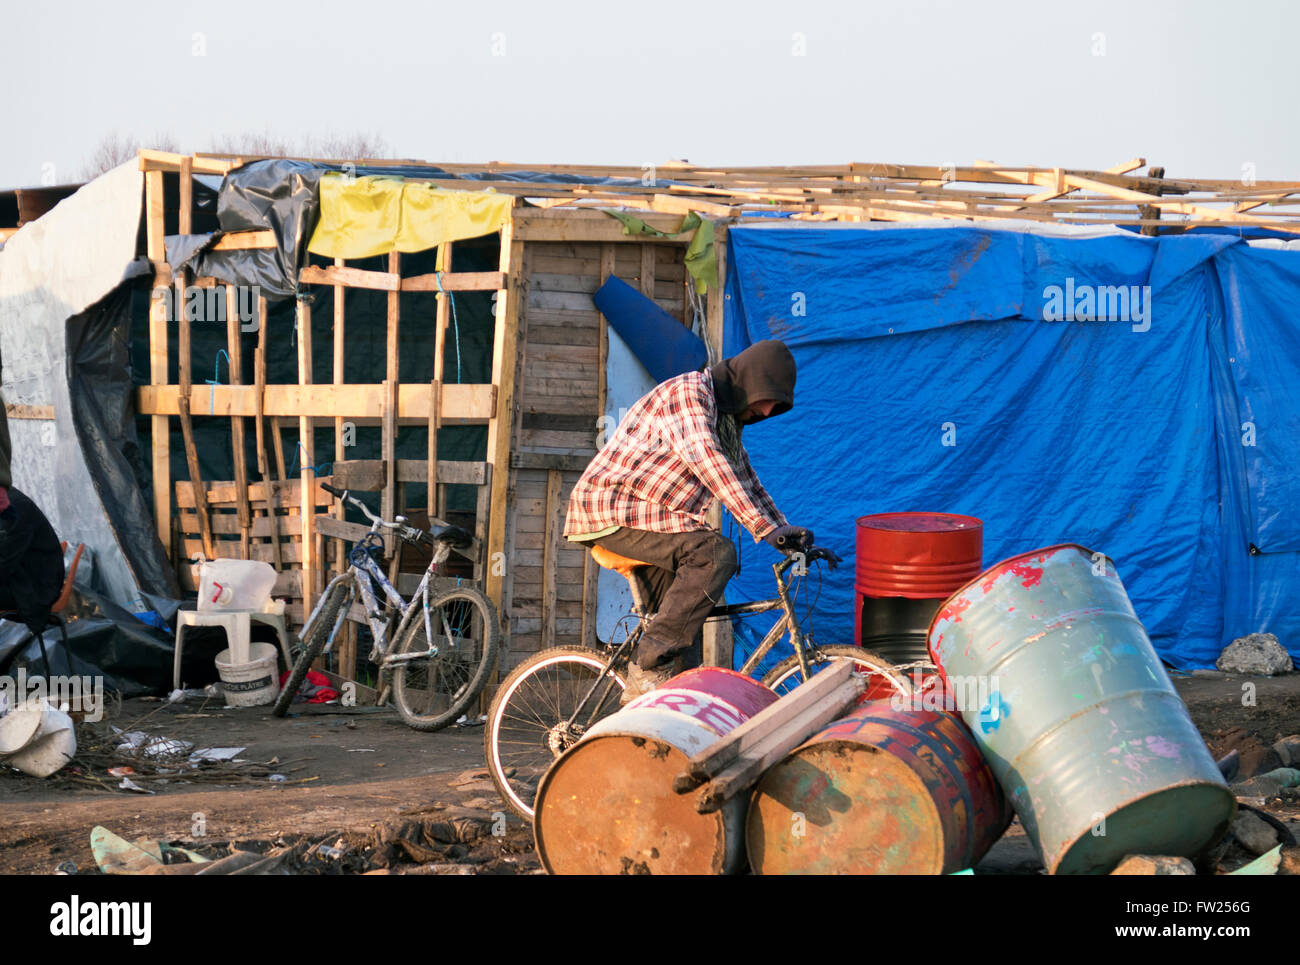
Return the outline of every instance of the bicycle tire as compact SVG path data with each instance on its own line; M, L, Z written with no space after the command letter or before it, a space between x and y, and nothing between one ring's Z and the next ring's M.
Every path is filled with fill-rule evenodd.
M490 777L508 808L523 819L532 821L536 785L559 752L546 741L552 730L571 715L578 698L588 695L589 687L572 688L574 696L568 705L562 705L562 675L567 672L580 684L593 684L609 659L609 653L582 647L555 647L541 651L514 668L500 684L489 709L484 735L484 752ZM588 724L617 711L626 683L625 673L614 667L611 671L617 682L617 689L604 697ZM550 671L557 671L556 704L542 707L532 699L539 686L528 687L529 679L539 684Z
M495 664L500 635L495 607L486 595L473 586L460 586L441 593L429 601L430 610L445 611L449 604L464 604L470 611L458 608L453 621L462 628L466 621L478 620L483 628L481 636L463 636L458 629L453 631L458 640L478 640L477 652L471 652L468 660L460 659L468 651L459 648L455 653L440 654L432 660L415 661L398 665L393 671L392 692L394 702L405 723L415 730L429 732L441 729L459 718L480 695ZM393 651L395 655L426 648L423 616L417 612L412 615ZM444 690L454 687L454 691L447 695L447 707L436 712L430 708ZM421 686L432 681L452 681L444 688Z
M350 584L346 581L341 581L334 586L314 622L308 630L307 636L302 639L302 646L288 678L278 694L273 707L273 716L284 717L292 704L299 688L312 664L323 650L344 603L350 595Z
M850 645L832 645L810 649L809 657L810 670L813 674L832 658L844 657L852 660L857 667L867 670L871 675L868 686L867 699L883 699L896 693L909 695L911 688L906 677L893 669L893 664L885 658L861 647ZM762 678L761 683L778 694L787 693L795 687L784 686L801 673L797 655L792 655L777 665Z

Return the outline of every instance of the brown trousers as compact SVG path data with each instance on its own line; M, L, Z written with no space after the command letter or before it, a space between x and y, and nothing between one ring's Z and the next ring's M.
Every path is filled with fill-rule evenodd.
M702 626L710 610L721 601L726 585L737 569L738 560L734 545L717 532L659 533L624 527L593 542L617 554L649 564L636 570L649 611L653 614L638 646L669 654L686 653L684 670L701 663Z

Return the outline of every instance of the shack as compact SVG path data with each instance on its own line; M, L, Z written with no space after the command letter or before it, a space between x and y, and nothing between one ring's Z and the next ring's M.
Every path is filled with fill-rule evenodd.
M1138 236L1179 235L1208 226L1287 237L1300 231L1292 200L1300 184L1171 179L1139 158L1103 171L985 165L954 167L870 164L720 169L673 163L657 167L430 163L404 160L243 158L144 150L136 160L71 193L45 214L19 222L18 205L0 229L0 357L19 485L40 493L60 536L89 544L98 585L113 601L141 612L195 588L190 563L196 555L263 559L275 566L291 620L300 623L359 531L318 484L326 482L373 494L376 510L463 524L477 535L462 574L481 579L499 609L505 634L500 673L539 648L607 639L622 589L560 535L569 491L619 413L653 382L596 308L591 296L608 278L619 277L705 340L714 359L760 331L817 344L804 314L785 326L768 298L815 290L832 261L803 256L805 239L834 251L880 222L907 227L1007 227L1036 232L1104 230ZM751 246L737 275L729 229L754 237L779 227L788 268L778 289L757 287ZM730 664L730 636L725 628L709 635L710 660ZM340 648L338 670L353 677L358 661L354 634ZM413 574L422 564L394 555L393 572ZM832 221L846 234L800 234ZM758 439L756 465L773 458Z

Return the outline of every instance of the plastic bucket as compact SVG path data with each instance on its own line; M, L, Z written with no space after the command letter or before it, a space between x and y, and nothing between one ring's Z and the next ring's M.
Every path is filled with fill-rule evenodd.
M1050 873L1108 873L1129 853L1193 857L1220 838L1235 814L1235 800L1154 650L1110 559L1079 546L1065 543L1004 560L950 596L929 628L930 651L951 690L971 692L971 683L984 683L985 703L965 701L960 711Z
M277 671L278 650L270 643L256 642L250 645L250 662L238 664L232 663L230 649L223 650L216 656L216 664L228 705L235 707L247 707L271 704L278 694Z
M73 721L68 714L42 703L15 709L0 719L0 762L37 777L46 777L56 772L75 756L77 746Z
M550 767L538 789L534 826L538 854L546 871L556 874L717 874L738 872L744 868L744 796L734 797L717 813L699 814L695 796L675 794L673 782L692 757L779 698L752 679L721 668L703 668L681 674L602 720Z
M767 771L753 793L747 821L748 854L753 871L760 874L947 874L975 866L1008 827L1012 812L969 732L956 715L934 710L895 710L888 701L873 701L832 723Z

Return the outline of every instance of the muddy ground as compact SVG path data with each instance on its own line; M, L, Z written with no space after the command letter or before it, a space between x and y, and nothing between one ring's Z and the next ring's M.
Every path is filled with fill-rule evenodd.
M454 727L431 735L409 730L393 712L373 708L307 707L290 719L274 719L265 708L224 709L220 699L191 699L178 705L135 699L109 709L115 726L191 741L199 746L243 746L242 759L265 766L230 774L216 768L190 784L149 782L153 795L119 790L101 767L44 781L7 770L0 773L0 874L48 874L69 861L82 873L97 872L89 847L91 829L99 824L128 840L145 836L184 844L217 858L232 844L265 853L293 844L342 844L355 855L368 846L371 860L340 864L332 870L363 871L385 864L390 870L453 873L536 873L539 869L528 827L504 810L483 770L482 729ZM1216 752L1248 732L1264 747L1283 736L1300 733L1300 673L1277 678L1181 677L1175 681L1198 727ZM1042 868L1017 823L976 869L990 874L1038 874ZM453 834L440 843L428 828L446 828L459 819L479 828L458 845ZM1300 834L1300 808L1275 803L1268 810ZM426 830L423 843L394 849L391 840L410 835L411 828ZM1254 705L1243 704L1243 683L1254 684ZM375 859L387 841L388 859ZM329 862L317 861L311 868L329 870Z

